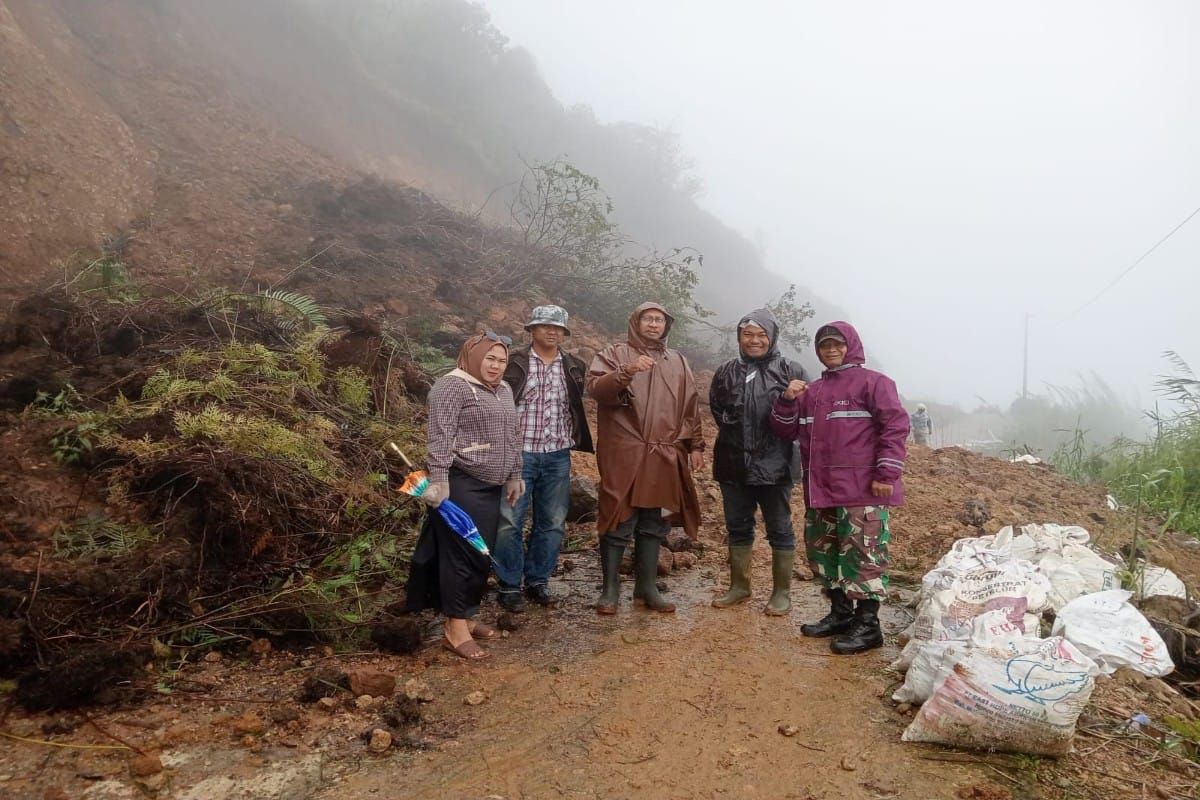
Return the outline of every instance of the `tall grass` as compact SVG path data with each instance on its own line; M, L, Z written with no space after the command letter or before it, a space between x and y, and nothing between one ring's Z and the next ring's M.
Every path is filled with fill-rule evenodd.
M1166 519L1170 527L1200 537L1200 381L1186 362L1173 351L1165 354L1174 374L1162 378L1158 384L1160 393L1172 403L1174 409L1167 414L1156 410L1148 415L1154 425L1154 435L1149 442L1117 441L1109 451L1101 476L1118 499L1127 504L1134 502L1136 493L1141 492L1141 503L1152 512ZM1156 476L1157 480L1147 481L1146 476Z

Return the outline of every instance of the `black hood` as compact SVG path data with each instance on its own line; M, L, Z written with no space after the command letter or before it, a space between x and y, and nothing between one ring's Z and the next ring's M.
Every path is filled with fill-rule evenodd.
M752 359L742 354L739 345L739 356L746 361L762 361L770 359L778 355L778 337L779 331L778 324L771 312L764 307L750 312L741 318L738 322L737 329L740 335L740 328L745 323L751 321L765 330L768 334L770 343L768 351L763 357Z

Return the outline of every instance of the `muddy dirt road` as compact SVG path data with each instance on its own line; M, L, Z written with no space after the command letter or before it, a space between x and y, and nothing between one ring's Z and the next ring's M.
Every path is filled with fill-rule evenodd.
M760 613L767 593L769 551L759 543L754 602L723 612L709 607L714 582L724 580L713 552L700 569L671 579L672 597L681 605L677 615L658 615L628 607L630 585L625 583L622 613L614 618L597 617L587 606L594 589L591 571L556 586L573 594L562 609L527 613L525 618L550 615L547 626L532 624L495 646L489 663L455 665L462 693L483 689L488 700L472 711L475 723L448 748L369 761L317 795L328 800L370 797L519 798L953 798L961 788L990 783L986 765L923 761L924 750L898 741L905 722L886 700L893 679L883 670L896 651L890 647L850 659L830 655L825 641L804 639L799 633L800 622L823 614L824 602L813 583L799 583L792 593L797 603L790 618L769 618ZM894 633L907 622L904 611L888 607L884 627ZM789 738L778 730L790 724L800 731Z

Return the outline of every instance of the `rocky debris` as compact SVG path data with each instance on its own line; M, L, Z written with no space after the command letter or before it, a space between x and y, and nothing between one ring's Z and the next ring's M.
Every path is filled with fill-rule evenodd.
M142 778L158 774L163 771L163 765L158 754L154 753L148 753L144 755L138 755L131 759L129 763L130 775L136 778Z
M799 728L797 726L789 724L780 724L777 730L780 734L786 737L793 737L799 732Z
M393 745L393 738L390 732L381 728L376 728L371 732L368 746L373 752L382 753L388 750Z
M203 656L203 662L211 664L221 663L223 659L222 653L214 650L207 653Z
M269 653L274 649L269 639L263 638L256 638L247 646L247 652L252 655L263 656Z
M127 685L138 673L146 658L145 653L128 651L109 652L106 647L103 651L84 651L43 669L35 669L19 677L15 694L17 701L28 711L41 711L72 708L91 703L115 700L117 687Z
M674 554L668 549L664 547L659 549L657 569L658 576L666 576L670 574L674 565Z
M384 697L389 698L394 694L396 686L396 678L391 674L378 670L362 668L349 670L347 674L350 692L356 696Z
M666 548L675 553L689 551L695 549L695 543L682 528L672 528L668 534L665 542Z
M41 726L42 733L47 736L60 735L66 735L72 733L78 726L79 722L75 720L64 717L58 717L46 721Z
M231 726L234 732L238 734L249 735L259 735L263 733L266 728L265 724L258 714L252 711L247 711L242 716L235 718L231 721Z
M416 652L420 648L422 641L420 626L413 619L388 619L376 623L373 627L371 633L371 641L382 651L407 655Z
M1195 691L1195 683L1200 677L1200 606L1188 599L1163 595L1149 597L1141 603L1140 610L1163 639L1176 670L1168 676L1167 680L1191 688L1191 692Z
M332 697L350 690L349 676L344 672L335 668L321 668L306 679L303 685L298 699L304 702L316 702L323 698Z
M696 556L689 552L677 552L673 554L673 569L677 570L693 568L697 562Z
M570 497L568 509L567 522L577 522L594 520L598 509L598 493L596 483L585 475L573 475L570 484Z
M500 631L507 632L513 632L519 629L520 623L517 615L507 612L502 612L497 617L496 622L496 626Z
M991 518L991 514L985 501L975 498L969 498L964 503L962 511L958 514L958 520L965 525L972 526L981 529Z
M426 703L433 702L435 695L433 690L426 681L416 678L411 678L404 684L404 696L408 698L419 702Z
M478 706L485 702L487 698L484 692L478 690L467 694L464 698L464 704L472 706Z
M384 713L383 718L390 727L397 728L418 724L423 720L420 701L404 696L400 696L394 701L392 709Z
M1012 794L1007 788L991 783L983 783L962 787L958 789L955 796L960 800L1012 800Z
M320 698L317 702L317 707L323 711L330 713L336 710L339 705L339 701L333 697L327 697L329 696Z
M299 720L301 715L298 709L293 706L289 705L272 708L268 715L272 722L279 724L285 724Z

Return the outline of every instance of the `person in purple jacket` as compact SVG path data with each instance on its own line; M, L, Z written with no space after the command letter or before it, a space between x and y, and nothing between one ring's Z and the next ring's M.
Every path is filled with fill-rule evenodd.
M865 352L857 331L847 322L836 321L820 327L815 338L818 357L825 368L820 378L807 385L793 380L772 406L771 427L778 437L795 440L800 448L806 509L805 546L811 569L830 600L831 612L816 623L801 626L805 636L832 637L831 650L838 654L854 654L881 646L883 639L877 614L888 584L889 507L903 505L902 475L911 423L893 381L882 373L865 368Z

